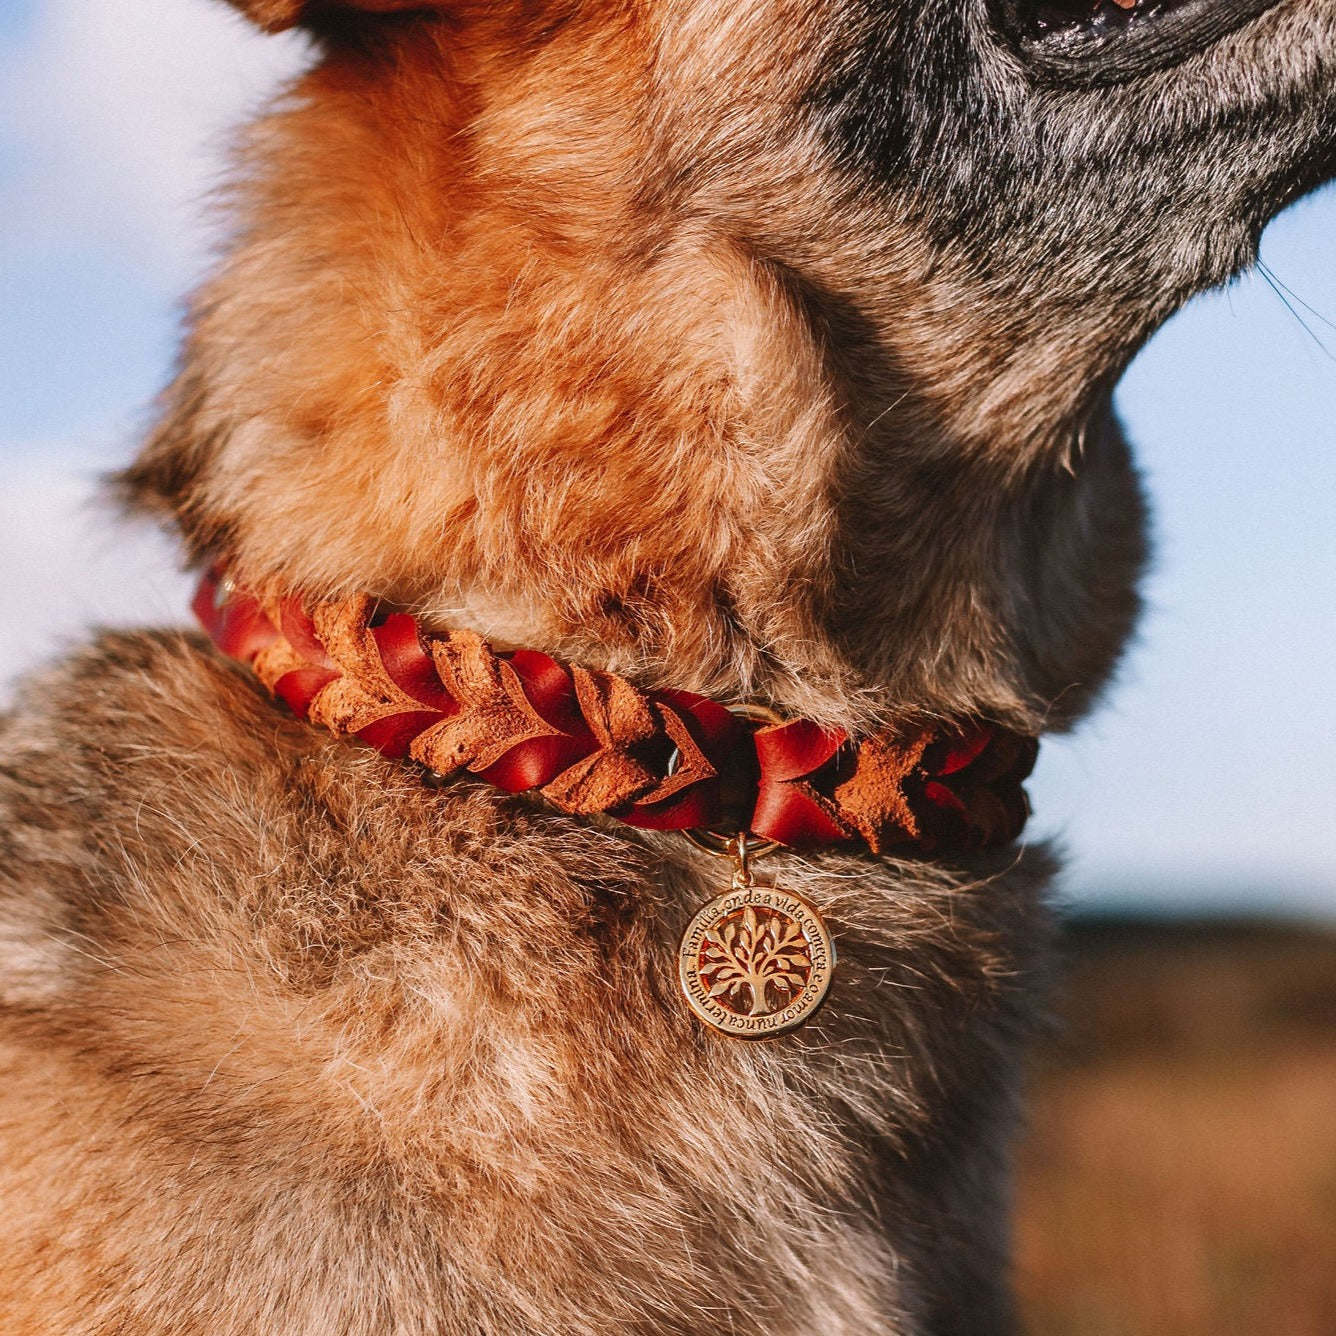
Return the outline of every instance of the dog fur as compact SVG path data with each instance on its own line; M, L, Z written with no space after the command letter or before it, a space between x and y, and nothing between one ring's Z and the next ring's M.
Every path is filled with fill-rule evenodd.
M118 484L131 505L177 525L195 561L225 551L239 576L327 598L370 592L425 619L633 676L851 727L978 714L1029 731L1066 726L1090 707L1131 631L1144 552L1142 500L1108 395L1135 348L1181 301L1248 264L1265 219L1336 170L1336 17L1327 0L1284 0L1102 81L1102 47L1075 76L1044 67L1024 31L1024 6L964 0L500 0L435 4L235 0L262 27L308 26L320 59L245 139L233 188L234 242L195 302L185 354L150 442ZM796 1036L754 1046L703 1035L673 992L675 937L720 873L679 839L557 816L467 781L429 790L405 769L298 724L193 636L106 636L25 689L0 748L0 1331L29 1334L650 1333L994 1334L1010 1331L1006 1168L1025 1051L1043 1021L1051 932L1042 849L926 864L833 853L775 857L766 868L821 908L836 930L842 963L827 1008Z

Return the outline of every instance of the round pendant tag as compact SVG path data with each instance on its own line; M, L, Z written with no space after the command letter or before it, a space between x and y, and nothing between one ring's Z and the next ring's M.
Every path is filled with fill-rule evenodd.
M811 1018L826 997L835 964L834 943L819 913L803 899L775 886L755 885L736 887L705 905L687 927L679 951L679 975L684 995L693 1012L709 1026L733 1037L753 1039L768 1038L793 1030Z

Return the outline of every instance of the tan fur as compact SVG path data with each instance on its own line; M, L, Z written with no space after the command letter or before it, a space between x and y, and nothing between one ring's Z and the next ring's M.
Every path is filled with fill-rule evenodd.
M32 686L5 730L0 788L0 1332L10 1335L689 1333L849 1336L1008 1331L1006 1146L1015 1121L1020 1055L1041 1020L1048 941L1044 855L1011 851L946 866L828 855L776 857L765 870L818 904L836 930L842 964L825 1011L795 1037L753 1046L702 1034L673 991L674 941L722 872L680 839L552 815L464 781L433 791L403 768L298 724L195 639L146 634L106 638ZM331 52L249 136L235 188L235 247L196 301L188 347L156 432L122 487L181 527L194 555L231 552L241 577L334 597L366 592L432 620L662 685L753 699L837 724L979 713L1030 730L1075 718L1106 679L1134 612L1141 501L1121 442L1096 430L1074 450L1074 373L1123 355L1099 321L1033 332L905 217L874 210L797 126L793 104L826 53L803 1L455 4L443 21L408 13ZM254 1L251 17L275 29L304 16L296 0ZM356 18L327 5L319 19L343 34Z
M1013 1110L1010 1050L1027 1035L1047 934L1036 892L1040 859L997 879L1007 852L970 883L934 869L832 856L777 861L774 871L840 923L842 963L831 1001L805 1032L785 1043L751 1045L703 1036L673 995L673 945L686 917L717 885L718 869L672 836L631 844L625 833L534 812L483 787L429 791L398 766L282 718L257 686L188 640L141 636L105 641L46 682L6 740L11 769L0 799L12 819L0 916L37 918L28 970L6 979L0 1158L0 1330L17 1333L652 1332L861 1333L909 1329L958 1311L1003 1322L996 1263L1005 1245L1000 1157ZM924 1235L891 1250L873 1222L883 1210L902 1211ZM33 911L26 888L86 886Z

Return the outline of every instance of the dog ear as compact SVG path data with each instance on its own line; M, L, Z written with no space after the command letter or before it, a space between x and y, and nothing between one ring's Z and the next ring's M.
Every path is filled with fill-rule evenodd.
M307 18L322 13L328 14L343 11L361 11L373 13L388 13L411 10L425 11L444 7L441 3L433 3L429 0L228 0L237 8L265 31L277 32L293 27Z

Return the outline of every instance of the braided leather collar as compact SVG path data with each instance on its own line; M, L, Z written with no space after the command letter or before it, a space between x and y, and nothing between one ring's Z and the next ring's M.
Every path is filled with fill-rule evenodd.
M379 617L370 597L307 606L300 598L259 598L238 589L216 569L205 576L193 603L195 613L222 652L251 666L263 684L301 717L444 776L465 770L510 793L534 792L561 811L577 815L607 814L636 827L661 830L720 829L797 848L855 842L877 853L921 854L1002 845L1019 835L1029 811L1022 785L1037 756L1037 740L978 721L945 728L888 729L860 739L805 719L761 723L703 696L683 691L646 691L611 673L565 666L531 649L497 653L473 631L427 631L408 613Z

